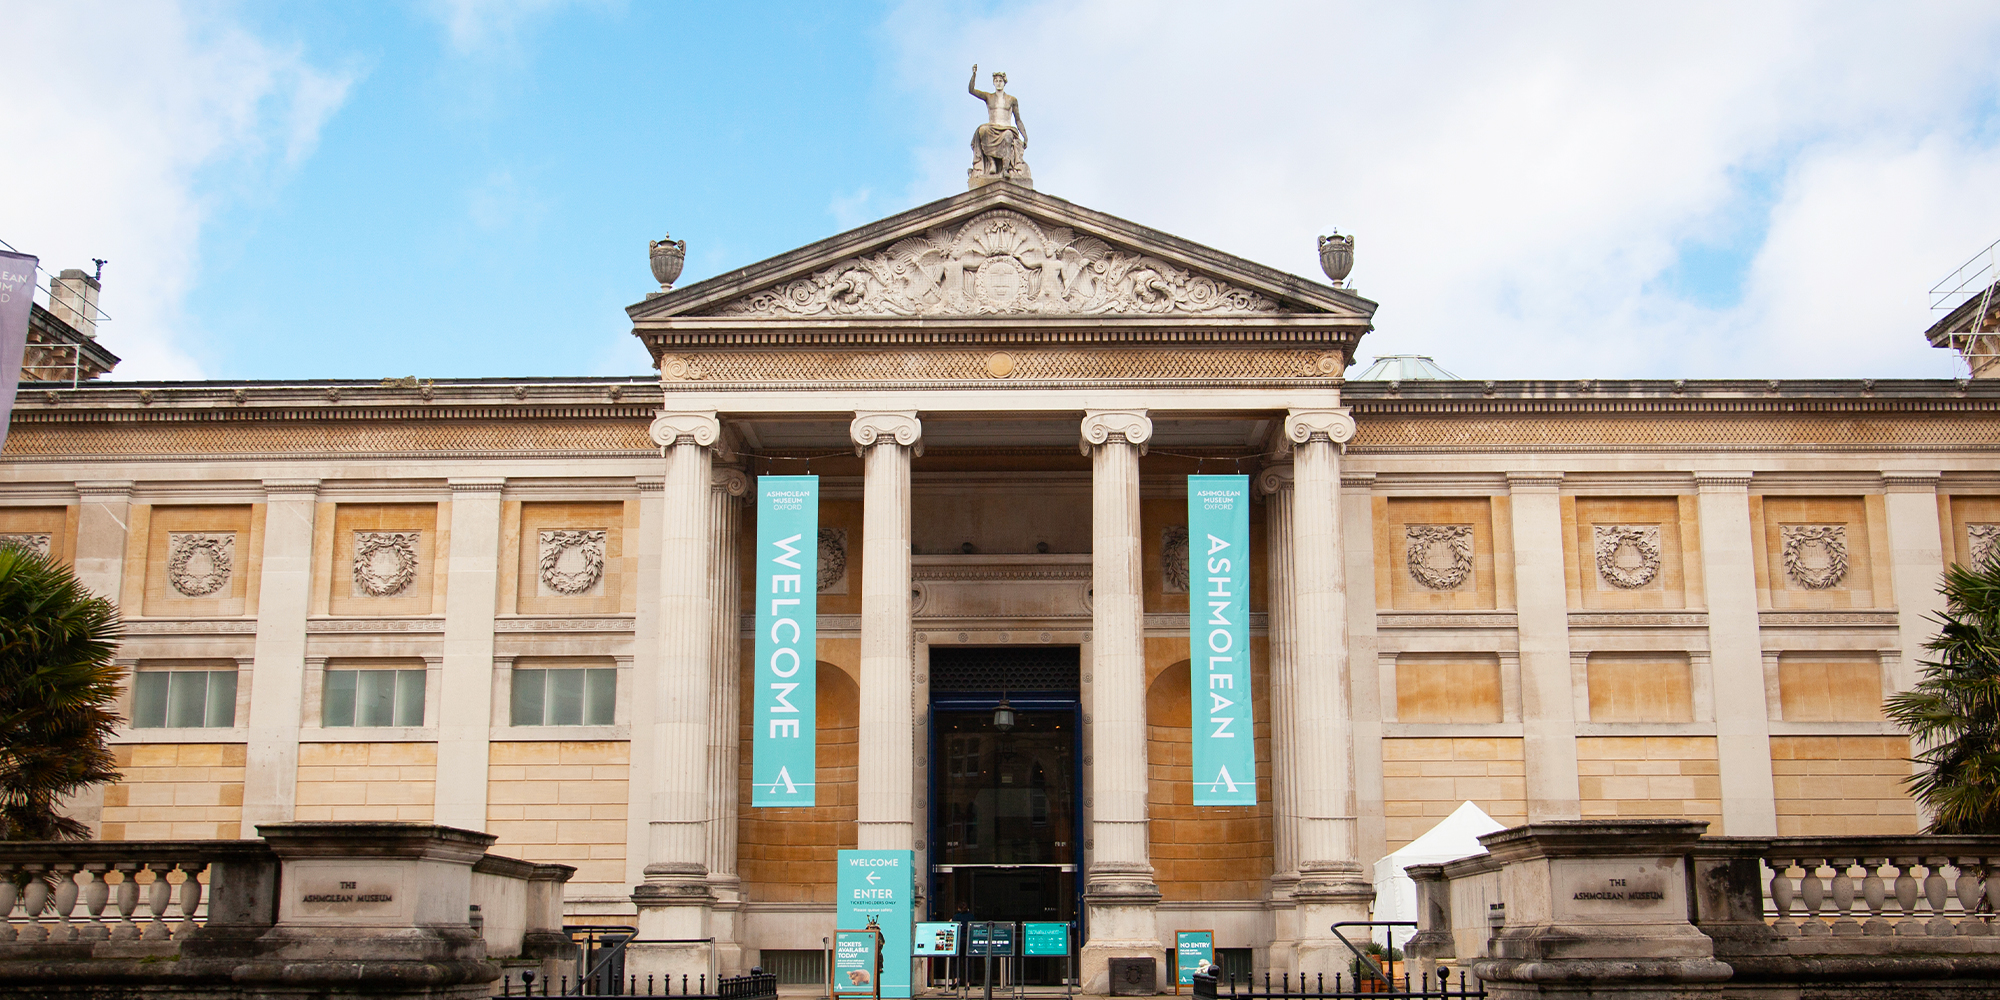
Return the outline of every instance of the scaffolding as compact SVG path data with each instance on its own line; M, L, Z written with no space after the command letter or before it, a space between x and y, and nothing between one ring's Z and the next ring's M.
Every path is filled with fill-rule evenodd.
M2000 240L1996 240L1931 288L1929 293L1932 315L1943 314L1928 330L1926 335L1932 346L1955 349L1972 378L2000 377Z

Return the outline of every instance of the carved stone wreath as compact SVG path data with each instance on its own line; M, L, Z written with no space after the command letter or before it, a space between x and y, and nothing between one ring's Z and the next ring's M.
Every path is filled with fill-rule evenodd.
M51 554L52 538L51 533L0 533L0 548L12 547L35 553L46 558Z
M1466 581L1473 567L1474 537L1472 525L1413 525L1406 525L1406 564L1413 580L1427 589L1444 591L1456 589Z
M1046 227L1012 210L994 210L978 215L956 228L940 228L899 241L883 252L851 260L723 305L717 315L768 318L829 315L909 316L1024 313L1066 315L1145 314L1253 314L1275 312L1278 304L1269 297L1173 266L1162 259L1118 249L1100 239L1060 227Z
M818 593L833 593L845 578L847 570L847 532L845 528L820 528L818 534L818 545L816 587Z
M1612 586L1622 589L1639 589L1655 580L1661 566L1660 526L1655 525L1593 525L1596 565L1601 578Z
M1967 529L1971 560L1974 568L1982 567L1992 560L2000 546L2000 523L1969 523Z
M417 546L420 532L372 532L356 531L354 537L353 579L360 595L382 598L399 596L415 581L418 565Z
M1786 575L1804 588L1815 590L1829 589L1841 583L1849 568L1848 549L1844 525L1782 525L1780 529L1782 542L1781 553Z
M181 595L193 598L206 597L221 591L229 582L233 569L234 532L169 533L168 557L166 568L168 583Z
M1190 575L1189 548L1189 530L1187 526L1176 525L1167 527L1163 530L1162 547L1163 593L1185 593L1189 591Z
M603 529L563 529L540 531L539 536L540 555L539 564L541 582L552 591L562 596L579 596L588 593L603 578L607 531Z

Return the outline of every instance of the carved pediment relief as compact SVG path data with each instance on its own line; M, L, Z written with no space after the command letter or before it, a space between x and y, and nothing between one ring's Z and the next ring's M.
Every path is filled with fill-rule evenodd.
M778 319L856 316L908 317L1022 314L1057 316L1257 315L1279 312L1275 299L1168 263L1157 257L1116 248L1105 241L1064 227L1042 224L1016 211L997 209L899 241L877 253L851 259L720 305L713 316Z

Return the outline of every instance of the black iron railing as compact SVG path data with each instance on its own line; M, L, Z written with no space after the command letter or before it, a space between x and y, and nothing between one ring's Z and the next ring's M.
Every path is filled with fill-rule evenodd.
M1275 979L1267 972L1261 985L1253 978L1239 983L1233 976L1219 981L1215 977L1199 975L1194 976L1194 995L1205 1000L1349 1000L1445 1000L1483 1000L1487 995L1482 985L1463 971L1441 969L1435 978L1406 976L1384 979L1365 977L1349 980L1336 973L1330 984L1322 973L1309 980L1302 975L1295 979L1288 973Z

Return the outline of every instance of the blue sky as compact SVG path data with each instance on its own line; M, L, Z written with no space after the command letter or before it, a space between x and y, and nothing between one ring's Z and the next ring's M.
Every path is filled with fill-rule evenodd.
M1956 373L1949 356L1922 345L1929 286L2000 235L2000 7L1979 3L1684 5L1273 2L1225 7L1195 2L667 4L600 0L438 0L280 4L0 0L19 52L24 142L0 151L0 237L58 269L106 257L104 342L126 358L120 378L340 378L643 374L648 366L622 311L650 288L645 242L669 231L691 244L685 284L963 189L967 139L984 111L962 90L970 63L1008 72L1034 139L1028 154L1041 190L1315 278L1313 237L1335 226L1359 239L1354 283L1383 306L1361 354L1426 353L1465 377L1941 377Z

